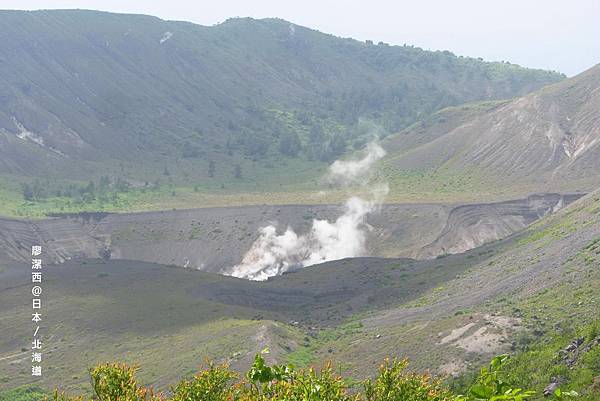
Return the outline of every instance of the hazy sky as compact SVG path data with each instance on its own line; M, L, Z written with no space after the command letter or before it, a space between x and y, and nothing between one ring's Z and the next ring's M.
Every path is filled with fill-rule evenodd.
M233 16L278 17L303 25L340 36L383 41L393 44L412 44L427 49L452 51L457 54L484 58L488 60L505 60L526 66L557 70L572 76L600 62L600 0L504 0L500 1L482 0L435 0L397 1L310 0L289 1L281 0L218 0L214 1L156 0L0 0L0 9L80 8L155 15L164 19L184 20L210 26Z

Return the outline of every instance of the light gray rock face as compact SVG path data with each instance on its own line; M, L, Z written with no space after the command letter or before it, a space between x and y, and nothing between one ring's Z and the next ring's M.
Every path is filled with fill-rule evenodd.
M568 195L551 194L534 195L522 200L485 204L466 205L457 207L451 211L445 227L439 237L429 245L423 248L417 255L421 258L431 258L444 254L452 254L461 253L493 241L508 237L514 233L521 230L537 220L549 214L557 211L581 197L581 195L572 194Z

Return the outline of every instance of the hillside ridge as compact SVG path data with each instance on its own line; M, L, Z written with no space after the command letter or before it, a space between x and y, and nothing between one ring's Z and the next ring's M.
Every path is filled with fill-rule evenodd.
M524 96L509 101L489 104L473 104L443 111L429 119L387 139L385 145L390 151L384 165L386 176L420 174L428 178L422 182L439 181L463 181L482 190L494 187L501 191L511 193L543 191L592 191L600 185L600 118L598 111L600 107L600 64L572 78L550 85ZM426 142L407 147L402 145L417 137L431 138Z
M453 56L450 52L431 52L408 46L375 45L336 37L281 20L237 18L209 27L139 15L127 15L77 10L24 12L0 11L0 24L7 39L0 44L0 71L2 75L0 107L0 174L85 180L103 175L127 177L130 181L154 181L157 173L175 181L221 180L232 175L231 165L240 164L240 179L257 178L259 164L266 171L288 159L328 162L354 146L360 147L374 132L390 133L441 107L477 100L513 97L562 79L559 74Z

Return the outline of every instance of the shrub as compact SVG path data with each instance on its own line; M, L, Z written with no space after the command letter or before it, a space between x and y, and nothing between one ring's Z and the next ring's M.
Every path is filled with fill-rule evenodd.
M341 377L334 374L330 363L318 372L314 369L295 371L291 365L268 366L262 356L258 354L255 358L254 363L246 375L249 382L248 386L242 387L242 392L240 400L247 401L263 400L276 401L318 401L322 400L333 401L348 401L355 399L348 394L345 385Z
M459 397L458 400L473 401L522 401L530 398L536 393L528 390L525 391L519 388L515 388L510 384L502 379L503 373L503 369L508 359L508 355L503 355L493 358L488 367L482 368L479 376L476 381L469 389L467 397Z
M407 372L408 362L406 359L400 361L396 360L391 361L388 359L383 363L379 369L379 374L375 380L367 380L365 383L365 397L367 401L449 401L455 398L438 380L432 378L427 374L420 374Z
M47 393L41 388L36 386L32 386L28 387L21 387L6 391L0 390L0 401L36 401L43 400ZM0 378L0 384L4 382Z
M484 367L466 395L454 395L439 379L433 378L428 373L422 374L408 371L408 360L385 360L375 378L363 382L364 393L351 393L341 376L335 374L330 363L320 369L296 370L290 365L268 365L259 353L243 381L236 381L238 376L226 364L216 365L209 362L207 367L191 379L184 379L173 388L169 401L527 401L534 395L533 391L516 388L503 380L506 363L508 356L504 355L494 358L488 366ZM89 371L95 395L94 401L167 401L166 397L150 388L138 386L135 376L137 368L121 364L102 364ZM575 391L566 392L556 389L552 399L558 401L569 400L579 395ZM83 397L70 397L56 390L52 401L84 401Z
M139 387L135 375L138 367L131 367L124 364L112 363L98 365L90 371L92 386L96 395L100 401L161 401L165 399L162 394L155 394L152 388ZM79 399L64 398L64 393L58 401L74 401ZM55 395L55 401L57 400L57 395Z
M227 365L216 366L212 363L209 363L207 368L196 375L193 379L181 381L173 390L173 394L172 401L224 401L233 399L233 390L230 383L238 376L229 370Z
M53 401L84 401L84 400L83 396L79 396L75 397L68 396L63 392L64 393L60 393L56 390L53 397Z
M93 368L90 372L92 382L92 386L96 394L104 401L136 400L138 389L137 383L135 377L136 367L130 367L123 364L104 364Z

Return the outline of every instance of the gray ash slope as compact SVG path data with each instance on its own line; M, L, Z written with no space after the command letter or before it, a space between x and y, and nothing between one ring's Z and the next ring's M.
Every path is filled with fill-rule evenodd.
M259 234L258 228L274 222L282 232L289 226L301 233L308 231L314 218L334 220L342 213L339 206L325 205L299 206L255 206L122 214L93 213L58 217L45 220L25 221L0 219L0 260L28 260L28 247L40 243L47 251L48 262L60 263L70 259L94 258L107 255L104 250L110 250L110 258L135 260L187 267L212 272L220 272L239 263ZM420 204L388 204L368 217L367 223L372 228L367 234L367 247L365 256L388 257L432 258L442 254L463 252L489 242L509 236L542 217L556 211L577 199L580 195L545 194L531 196L525 199L487 204L462 205Z
M275 361L284 361L306 336L314 337L318 331L332 329L356 313L380 311L402 302L409 302L434 287L462 272L475 261L484 259L487 255L467 259L463 255L451 256L443 269L438 260L418 262L402 259L360 258L331 262L275 277L265 282L258 282L180 268L135 261L115 260L86 260L68 261L60 265L46 265L46 280L43 293L53 295L45 310L51 324L43 327L47 343L53 345L47 356L57 368L48 372L39 384L52 388L58 381L64 386L81 386L89 365L106 360L127 360L137 363L149 352L159 370L145 380L167 388L167 384L198 365L207 355L219 361L228 360L235 368L246 370L252 362L252 357L267 346L275 353ZM23 291L23 284L29 276L27 265L13 262L0 268L0 319L12 329L0 338L0 356L6 363L0 364L0 377L7 377L3 383L9 387L29 383L29 377L21 373L26 354L20 351L30 326L23 324L23 305L27 304L27 291ZM178 354L171 354L182 344L190 344ZM256 342L264 335L268 336L268 342ZM84 356L81 350L86 345L91 348ZM214 326L225 328L215 334ZM176 366L164 367L175 360ZM153 357L160 352L165 356L160 358ZM145 378L148 371L143 369L141 373Z
M464 175L507 190L536 191L595 190L600 183L600 64L574 77L511 101L469 106L461 110L448 110L391 138L386 146L390 150L387 163L395 169L441 171L451 175ZM408 149L404 144L413 136L429 138L429 142L416 144Z
M373 372L387 355L410 356L416 366L442 371L449 364L477 366L495 353L509 351L512 342L524 333L555 333L557 329L591 321L597 314L600 253L600 193L596 192L539 221L519 234L463 253L432 260L361 258L336 261L291 272L264 282L253 282L215 274L134 261L115 260L69 261L60 265L48 266L49 278L46 288L53 297L48 309L57 323L47 328L54 342L60 345L63 338L73 338L96 346L101 354L83 358L77 347L64 347L50 357L60 359L66 369L51 372L52 379L78 386L92 358L124 357L123 349L133 350L140 341L145 346L169 340L168 352L181 341L197 341L195 329L216 324L227 328L217 336L235 340L241 356L228 348L209 349L222 359L231 359L236 367L245 368L263 343L255 344L254 338L268 327L280 361L295 351L312 353L321 360L333 356L358 378ZM22 318L30 295L22 289L29 270L26 264L12 263L0 271L0 315L2 322L14 327L9 336L0 338L0 356L11 362L0 366L0 373L10 378L10 384L24 383L28 376L19 374L22 342L30 327ZM209 348L201 347L181 364L184 369L192 369ZM156 366L162 367L179 354L166 358L156 358L153 350L152 356ZM151 377L149 382L165 382L165 369ZM236 337L244 327L259 330L240 339ZM232 318L250 322L243 326L227 326ZM144 358L141 350L134 358ZM323 328L326 336L317 337ZM305 344L316 339L314 346Z

